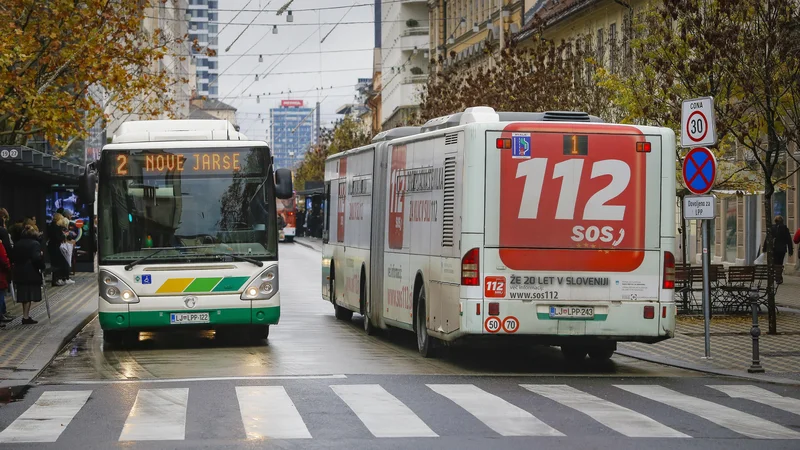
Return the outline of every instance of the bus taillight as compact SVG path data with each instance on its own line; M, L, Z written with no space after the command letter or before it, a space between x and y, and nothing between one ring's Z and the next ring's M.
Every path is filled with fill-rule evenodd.
M461 284L467 286L480 286L479 275L479 251L477 248L473 248L466 253L462 259L462 265Z
M674 289L675 285L675 259L672 253L668 251L664 253L664 261L663 284L663 289Z

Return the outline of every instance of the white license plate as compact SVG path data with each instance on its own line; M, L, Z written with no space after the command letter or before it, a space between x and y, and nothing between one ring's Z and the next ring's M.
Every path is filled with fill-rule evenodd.
M170 313L170 320L171 324L185 324L210 323L210 314L207 312L200 312L196 313Z
M550 306L550 318L594 318L594 307L570 306Z

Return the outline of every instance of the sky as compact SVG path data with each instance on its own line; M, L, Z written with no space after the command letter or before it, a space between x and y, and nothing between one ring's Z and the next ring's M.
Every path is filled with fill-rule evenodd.
M322 126L326 126L339 117L334 111L343 105L354 101L357 78L371 78L374 41L374 0L293 0L287 10L291 10L295 21L287 22L287 11L278 17L275 12L290 0L221 0L219 4L219 99L237 108L237 120L242 132L252 139L266 139L269 125L269 109L280 106L281 99L300 99L313 108L318 99L321 103ZM277 25L278 34L273 34L273 25ZM259 62L259 55L263 55L263 62ZM255 82L255 73L260 76ZM255 98L261 96L259 104Z

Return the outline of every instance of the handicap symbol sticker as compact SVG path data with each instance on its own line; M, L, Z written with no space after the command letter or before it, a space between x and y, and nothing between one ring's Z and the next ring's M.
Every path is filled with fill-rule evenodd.
M151 276L152 275L146 274L144 275L142 275L142 284L150 284L152 283Z
M527 133L512 133L512 158L531 158L531 135Z

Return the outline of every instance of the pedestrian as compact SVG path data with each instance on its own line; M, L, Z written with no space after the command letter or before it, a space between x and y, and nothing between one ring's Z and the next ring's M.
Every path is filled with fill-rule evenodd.
M773 266L780 266L775 270L776 281L779 285L783 283L783 265L787 251L790 257L793 253L792 237L788 228L785 224L782 216L778 215L775 217L771 232L773 240Z
M14 263L12 275L16 288L16 302L23 304L23 311L22 324L34 324L39 323L30 317L31 302L40 302L42 298L43 274L45 267L42 249L39 240L39 233L31 224L23 228L19 241L15 242L13 254Z
M10 257L13 244L9 231L6 227L9 222L10 218L8 213L5 208L0 208L0 242L4 247L7 255Z
M7 314L7 309L5 299L5 294L10 285L11 279L11 262L9 258L4 244L0 244L0 328L4 328L6 326L1 323L13 320ZM0 227L4 227L4 221L3 217L0 217Z
M53 215L51 222L47 225L47 249L51 267L52 279L51 284L53 287L58 286L62 286L66 284L63 278L63 272L68 269L65 268L66 263L60 250L61 244L65 242L66 238L59 224L65 218L58 212Z
M300 208L297 214L296 229L296 233L298 237L303 237L305 234L304 230L305 224L306 212L304 208Z

